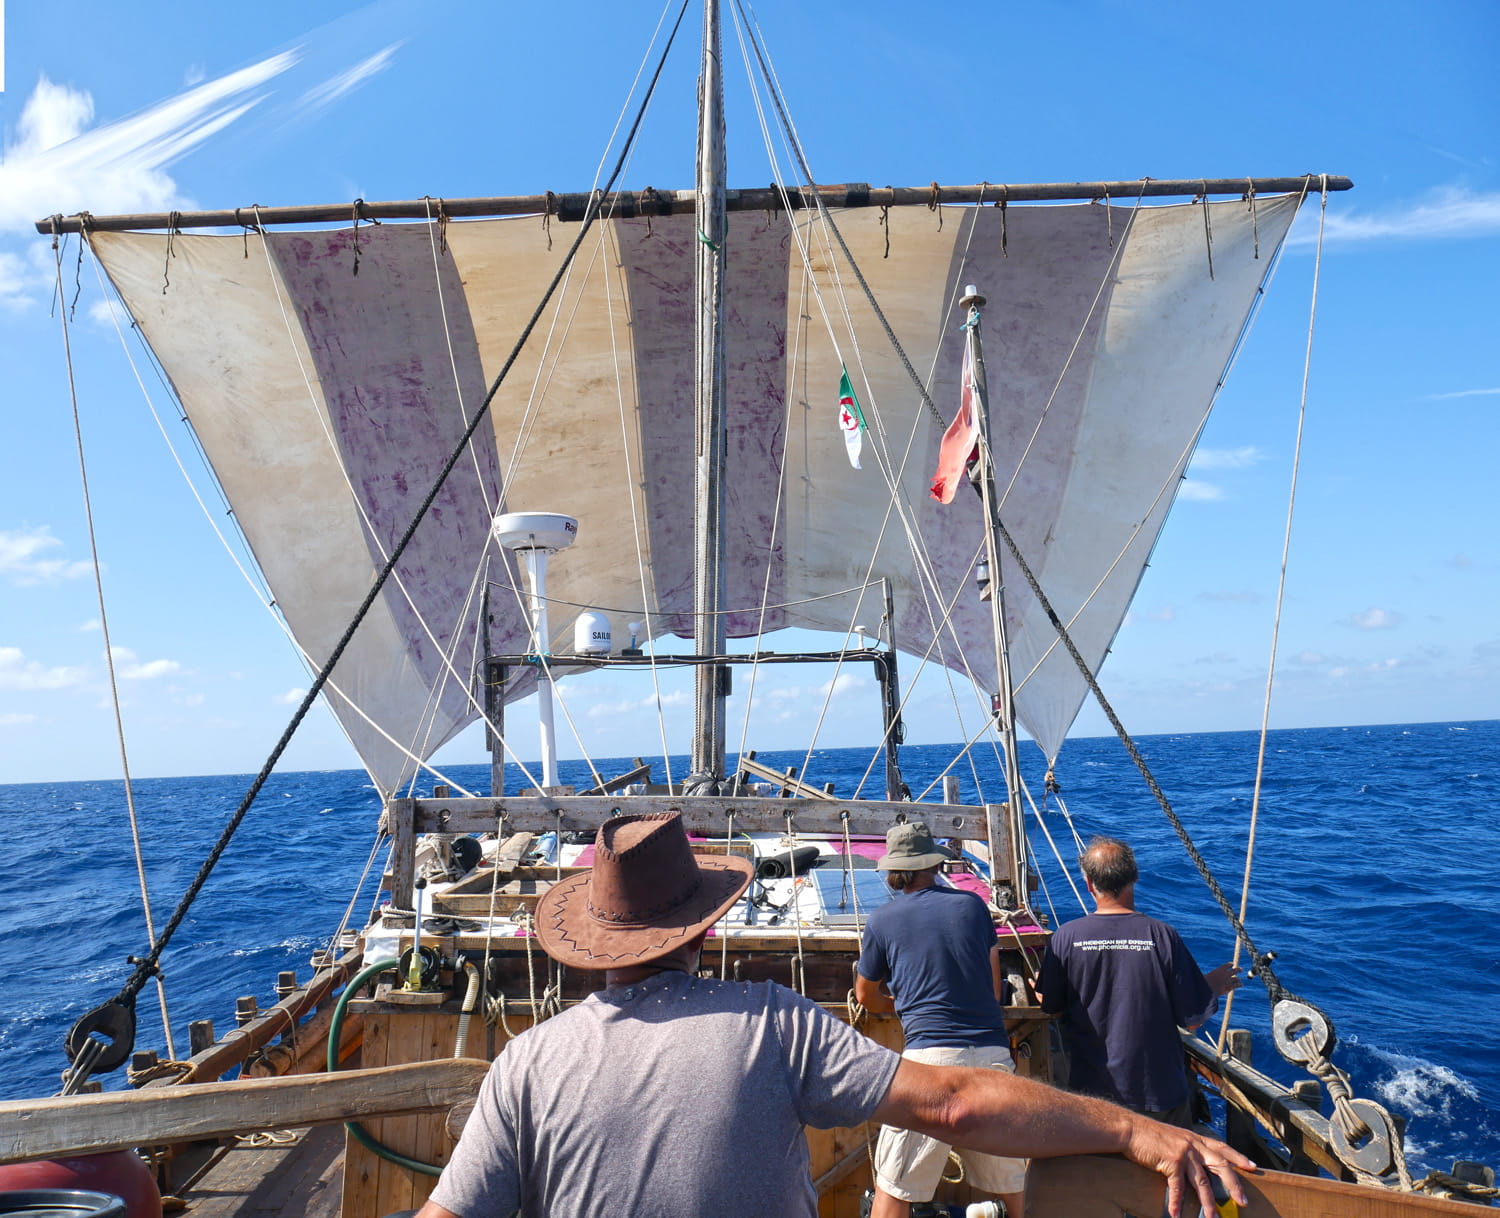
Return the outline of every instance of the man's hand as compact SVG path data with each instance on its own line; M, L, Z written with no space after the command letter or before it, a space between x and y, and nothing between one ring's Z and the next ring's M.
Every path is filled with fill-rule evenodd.
M1243 983L1240 968L1232 963L1227 962L1204 976L1215 998L1221 997L1241 987Z
M1128 1158L1165 1176L1167 1181L1167 1212L1174 1218L1180 1218L1185 1197L1195 1193L1205 1216L1216 1212L1212 1178L1217 1177L1237 1204L1245 1205L1248 1198L1235 1168L1257 1171L1253 1161L1219 1141L1183 1129L1142 1118L1132 1129L1125 1153Z

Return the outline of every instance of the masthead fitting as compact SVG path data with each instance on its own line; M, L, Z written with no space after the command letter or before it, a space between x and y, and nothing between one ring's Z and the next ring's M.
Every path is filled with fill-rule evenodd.
M966 309L973 307L982 308L987 302L987 298L980 294L975 285L966 285L964 295L959 302L960 306Z

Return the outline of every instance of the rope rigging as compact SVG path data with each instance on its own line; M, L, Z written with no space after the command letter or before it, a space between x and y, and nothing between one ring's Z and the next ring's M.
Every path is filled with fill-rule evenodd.
M113 999L80 1019L69 1034L68 1043L76 1074L84 1042L96 1043L94 1033L104 1033L128 1015L129 1031L118 1028L103 1059L129 1056L124 1040L134 1041L134 999L149 978L159 971L159 958L183 920L288 745L399 562L454 467L458 464L575 256L598 217L603 197L609 193L623 168L632 147L687 7L684 1L617 162L603 190L593 193L576 237L470 422L374 581L350 623L317 674L287 726L158 937Z

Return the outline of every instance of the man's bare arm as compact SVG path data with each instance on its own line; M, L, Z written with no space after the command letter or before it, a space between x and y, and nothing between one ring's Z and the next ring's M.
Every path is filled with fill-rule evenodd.
M1074 1154L1119 1153L1167 1177L1168 1213L1179 1217L1188 1188L1195 1192L1207 1213L1214 1213L1211 1174L1219 1177L1238 1204L1246 1204L1246 1195L1234 1169L1255 1170L1253 1161L1215 1140L1145 1118L1103 1101L1075 1095L999 1071L935 1066L902 1059L886 1096L873 1115L876 1121L928 1134L952 1145L1008 1157L1051 1157Z
M893 998L884 984L871 981L855 971L855 998L865 1009L873 1013L882 1013L894 1011L895 1007Z
M429 1200L422 1207L417 1213L416 1218L460 1218L460 1216Z

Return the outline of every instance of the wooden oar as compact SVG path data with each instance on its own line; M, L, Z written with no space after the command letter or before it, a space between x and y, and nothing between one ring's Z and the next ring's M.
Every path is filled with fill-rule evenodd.
M1118 1157L1080 1156L1032 1161L1028 1178L1026 1218L1159 1218L1165 1211L1165 1181L1154 1172ZM1249 1203L1239 1211L1247 1218L1408 1218L1430 1215L1475 1215L1473 1204L1293 1174L1265 1171L1242 1177ZM1200 1210L1195 1198L1183 1204L1184 1218L1193 1218Z
M474 1098L490 1063L468 1058L409 1063L377 1068L275 1078L192 1084L102 1094L0 1102L0 1164L226 1136L232 1134L442 1110Z

